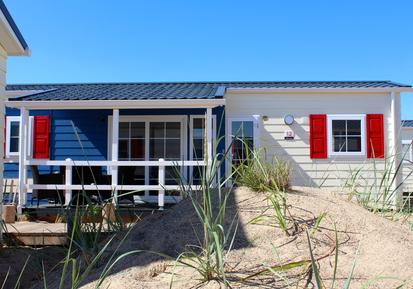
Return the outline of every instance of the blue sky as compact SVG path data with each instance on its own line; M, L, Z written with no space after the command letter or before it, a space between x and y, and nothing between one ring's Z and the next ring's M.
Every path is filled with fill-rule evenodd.
M70 0L4 0L32 51L32 57L10 57L8 72L8 83L100 82L251 80L389 80L413 84L413 23L412 19L413 1L352 0L340 1L331 0L319 1L280 1L276 0L262 1L204 1ZM402 100L402 117L413 119L413 94L405 94Z

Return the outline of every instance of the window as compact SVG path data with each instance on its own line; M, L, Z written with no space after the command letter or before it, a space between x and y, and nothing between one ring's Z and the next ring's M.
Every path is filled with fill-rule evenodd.
M166 160L179 160L181 157L181 122L151 122L149 130L150 130L150 143L149 148L150 156L150 160L158 160L159 158L163 158Z
M19 152L19 136L20 118L18 117L7 117L7 125L6 130L7 134L6 151L6 156L18 156Z
M402 140L402 155L404 160L407 161L413 162L413 154L412 141L408 140Z
M327 115L328 127L327 126L328 139L328 149L329 155L335 156L344 155L365 155L365 115Z
M232 154L232 164L237 165L243 161L247 159L249 153L254 147L254 120L249 120L235 119L231 121L230 129L231 133L231 140L232 146L231 150Z
M145 160L145 122L119 122L119 160Z
M171 161L181 159L181 122L150 122L149 131L150 138L149 143L149 159L156 161L161 158ZM165 168L165 185L177 185L178 176L176 170L178 168L170 167ZM158 167L149 167L149 185L155 185L158 183ZM157 192L151 192L151 194L157 194Z
M119 123L118 156L120 161L157 161L162 158L168 161L178 161L185 157L185 141L186 137L184 127L186 116L121 116ZM127 185L154 185L158 184L158 166L139 166L135 167L131 166L121 166L119 169L119 183ZM165 179L166 185L176 185L177 181L176 168L168 166L165 170L166 172ZM112 130L110 117L109 122L108 155L110 156L111 149ZM157 191L146 191L137 193L146 196L157 195Z
M20 116L6 116L6 149L5 153L6 157L18 157L19 153L19 144L20 122ZM29 131L28 136L29 140L28 144L29 148L29 155L31 155L32 143L32 133L33 121L33 117L29 117Z

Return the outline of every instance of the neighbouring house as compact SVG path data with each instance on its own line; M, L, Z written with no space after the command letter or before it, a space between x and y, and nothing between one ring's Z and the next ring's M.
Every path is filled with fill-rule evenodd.
M0 0L0 130L3 131L5 125L4 121L5 109L4 102L6 98L5 92L7 65L7 58L10 56L20 56L29 55L30 51L27 44L18 28L2 0ZM3 159L4 161L3 155L4 151L1 149L0 158L0 187L2 193L3 190ZM4 144L4 135L1 133L0 142ZM1 204L3 195L1 193L0 199ZM1 206L0 207L0 220L1 218Z
M261 149L267 159L277 157L292 163L292 185L342 187L353 170L361 169L363 185L373 182L375 170L383 170L386 158L394 156L397 162L401 146L397 136L400 129L400 93L413 91L411 86L388 81L353 81L269 82L219 82L48 84L7 85L7 91L11 96L7 103L6 160L5 177L19 179L22 206L26 205L26 193L33 193L36 198L53 197L67 206L78 190L98 191L107 198L113 191L118 202L158 202L161 207L167 202L174 202L180 199L179 187L174 180L174 166L178 166L188 182L196 185L199 180L199 167L209 165L213 155L229 148L231 153L222 176L230 173L232 163L236 164L246 157L246 148L241 139L251 148ZM398 173L394 187L401 183L402 176ZM121 196L125 191L136 191L133 195Z
M410 200L408 202L411 208L413 208L413 148L412 144L413 140L413 120L403 120L402 123L400 138L402 142L402 156L404 160L403 165L403 181L404 179L403 188L404 196Z

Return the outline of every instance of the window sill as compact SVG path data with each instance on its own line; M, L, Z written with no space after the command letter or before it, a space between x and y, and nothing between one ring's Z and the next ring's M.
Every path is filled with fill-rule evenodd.
M6 156L4 160L4 163L14 163L18 162L19 158L19 156Z
M328 156L328 158L329 160L334 162L337 161L337 162L344 161L362 161L367 160L367 156L365 155L332 155Z

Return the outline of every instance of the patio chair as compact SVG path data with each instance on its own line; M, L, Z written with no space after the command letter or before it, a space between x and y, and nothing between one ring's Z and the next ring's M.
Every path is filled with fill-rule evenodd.
M79 185L90 185L94 184L101 185L111 185L111 176L103 173L102 167L95 166L85 167L81 166L79 167L73 167L73 172L72 183ZM102 203L106 199L111 197L111 190L85 190L86 194L91 201L95 203ZM78 190L74 195L72 202L74 204L78 203L80 204L84 204L87 202L85 201L81 190Z
M32 175L33 180L33 184L64 184L64 168L60 167L60 171L55 171L51 173L40 173L37 166L32 165L30 167ZM37 198L37 206L39 206L40 199L54 200L55 204L59 203L64 204L64 190L51 190L33 189L32 194L32 198Z

